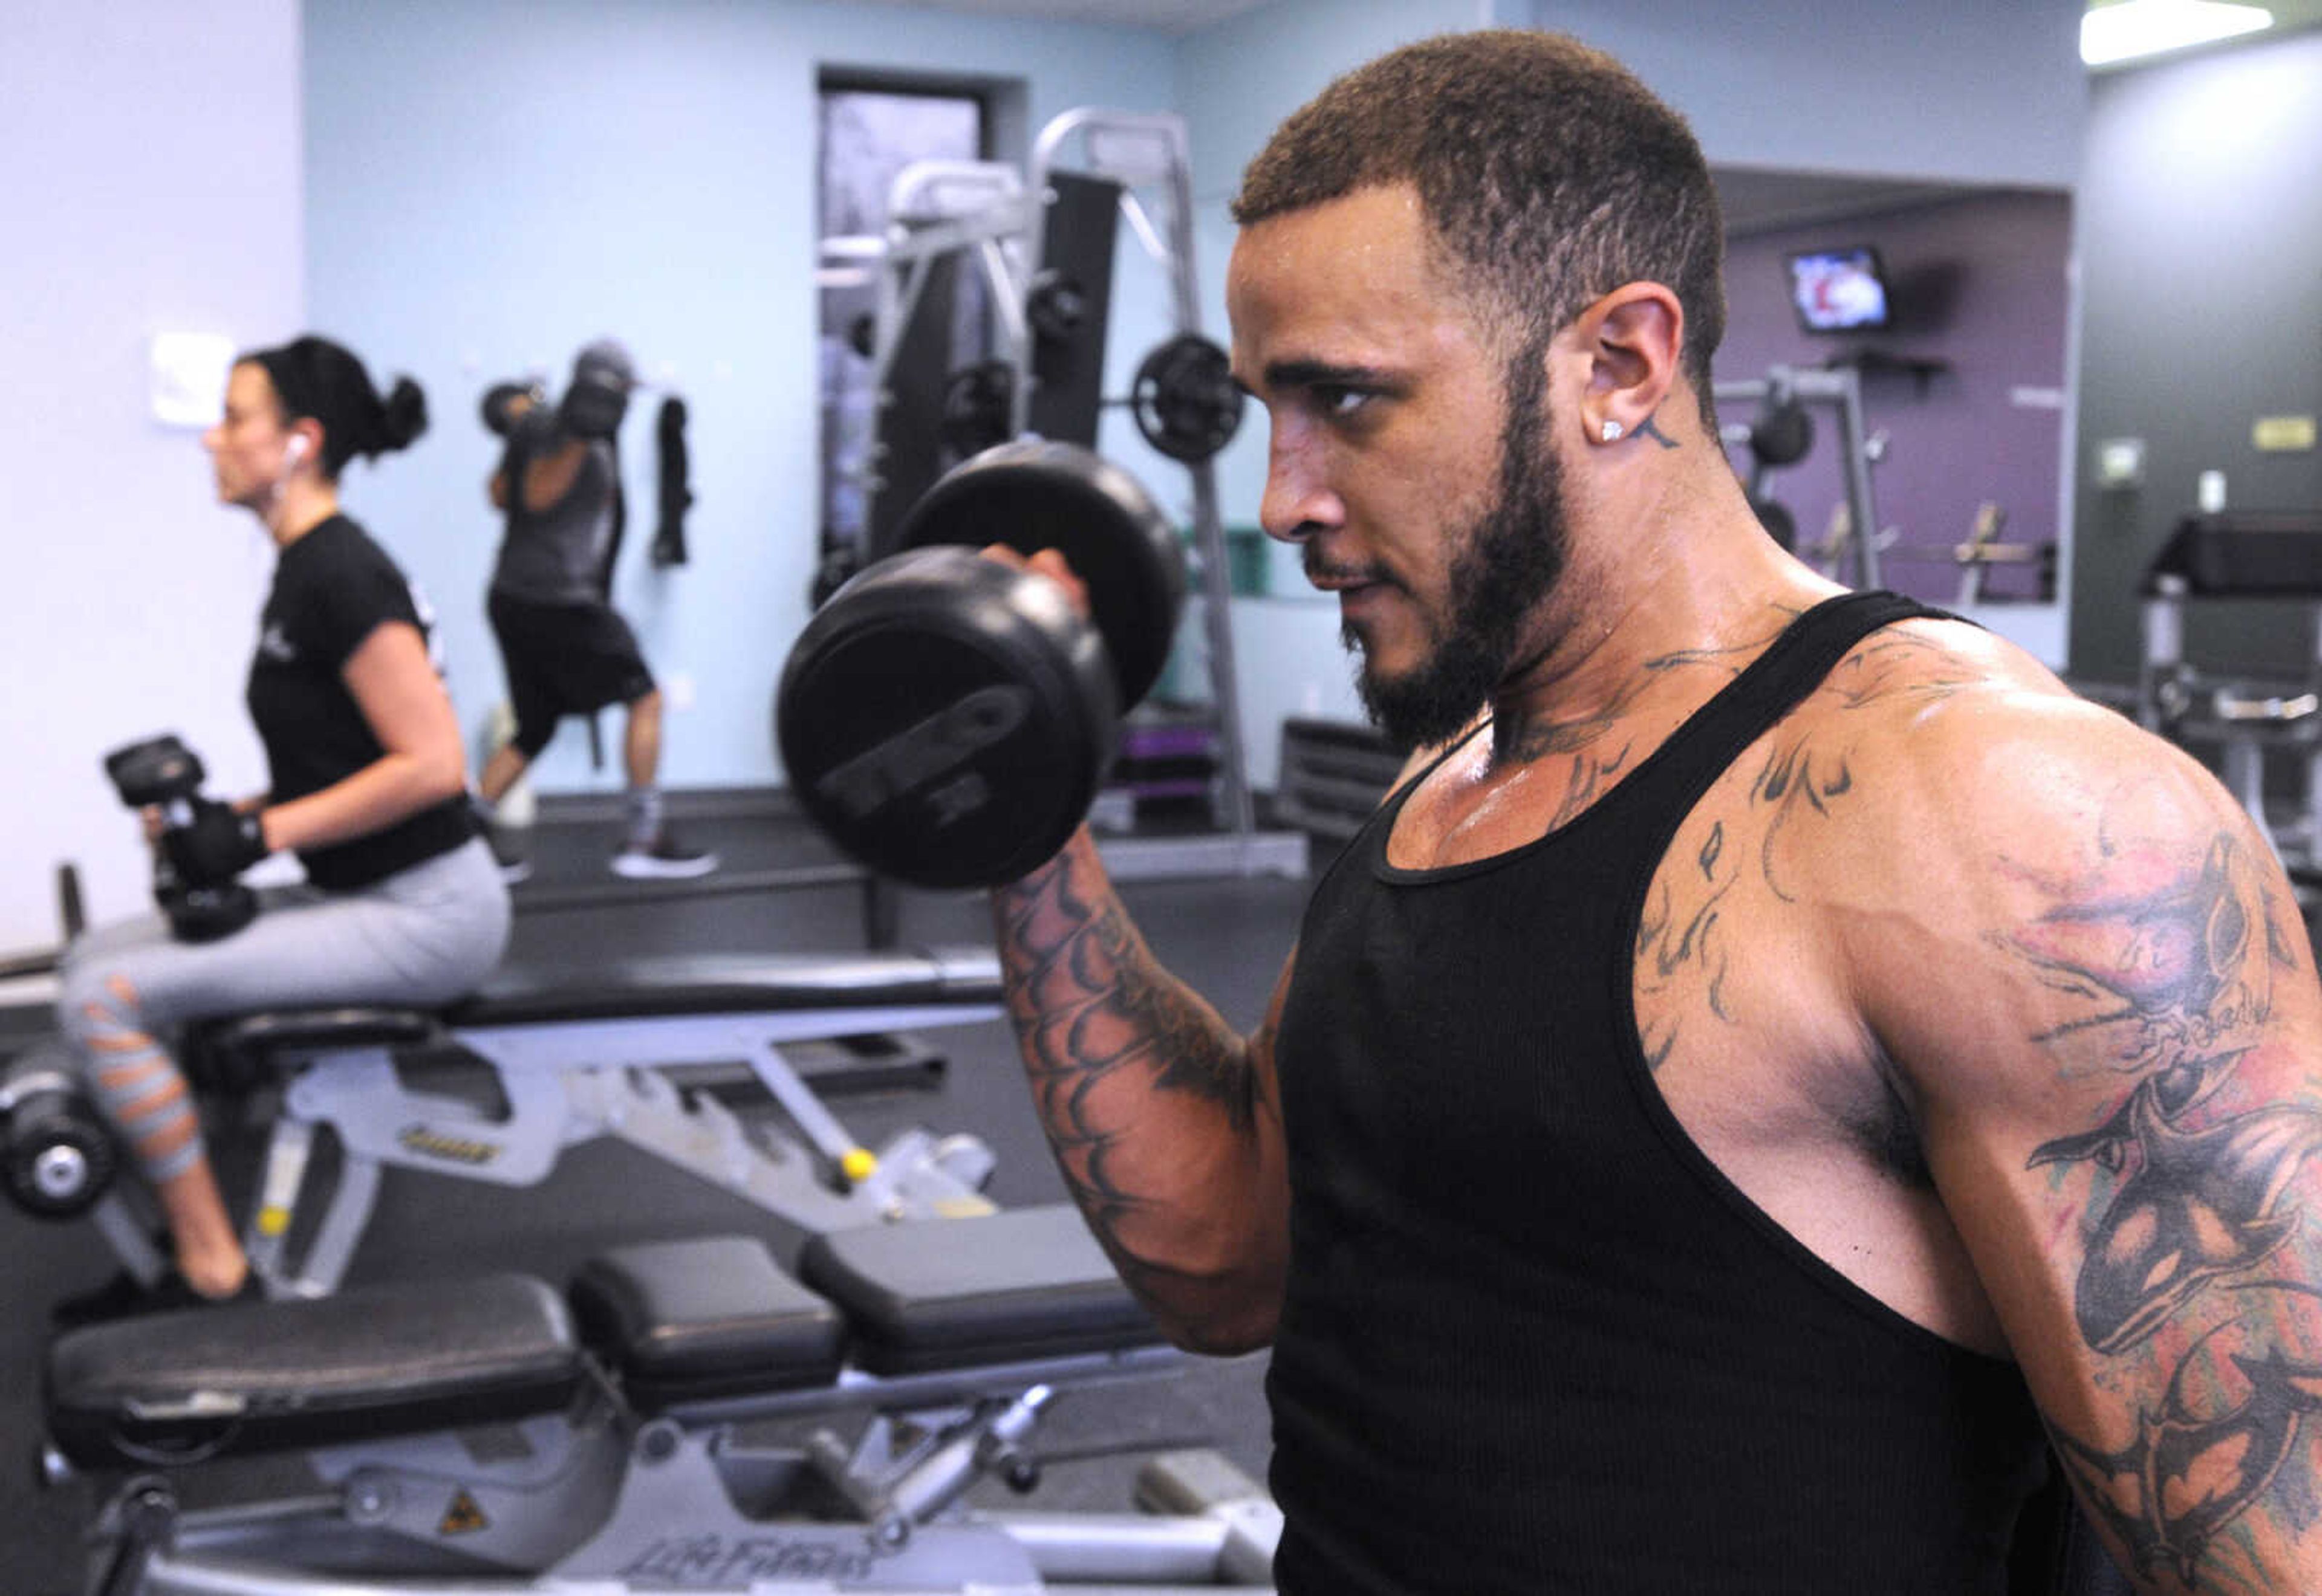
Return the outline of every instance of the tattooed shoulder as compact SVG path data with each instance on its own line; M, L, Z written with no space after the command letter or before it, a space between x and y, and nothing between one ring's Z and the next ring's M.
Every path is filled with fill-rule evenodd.
M1925 703L1977 689L2022 688L2035 681L1986 635L1961 623L1914 619L1883 628L1863 640L1825 678L1820 695L1843 709L1864 709L1898 701Z

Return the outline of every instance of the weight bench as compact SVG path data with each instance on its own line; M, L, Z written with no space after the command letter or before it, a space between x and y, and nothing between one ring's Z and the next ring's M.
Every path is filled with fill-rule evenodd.
M1003 1012L997 959L982 951L804 957L639 957L580 971L503 969L475 994L442 1008L331 1007L253 1013L189 1026L185 1056L197 1086L230 1094L279 1089L258 1199L244 1238L251 1264L270 1297L326 1295L337 1289L372 1211L382 1171L390 1165L512 1186L534 1185L549 1175L567 1145L614 1135L759 1205L803 1239L819 1232L874 1222L983 1213L992 1155L975 1138L907 1131L875 1153L856 1144L783 1050L824 1041L989 1020ZM789 1127L745 1124L714 1092L679 1085L686 1068L739 1062L773 1099ZM335 1181L313 1180L315 1132L327 1126L340 1147ZM450 1087L414 1072L413 1054L457 1063ZM125 1227L106 1227L119 1248Z
M1026 1488L1038 1477L1028 1439L1059 1391L1172 1373L1179 1364L1068 1205L941 1223L855 1228L817 1236L793 1279L754 1240L723 1236L622 1247L590 1262L565 1299L524 1274L356 1289L334 1297L177 1311L90 1327L60 1338L49 1363L47 1476L52 1484L85 1473L114 1486L100 1521L101 1596L279 1596L326 1588L334 1596L498 1596L585 1589L594 1596L673 1596L677 1591L1039 1592L1086 1582L1153 1590L1264 1586L1280 1520L1260 1491L1211 1453L1158 1459L1140 1488L1175 1515L989 1514L959 1505L966 1488L990 1475ZM315 1486L206 1509L178 1505L187 1473L217 1461L301 1453ZM823 1429L800 1447L751 1437L745 1421L869 1409L873 1418L851 1447Z

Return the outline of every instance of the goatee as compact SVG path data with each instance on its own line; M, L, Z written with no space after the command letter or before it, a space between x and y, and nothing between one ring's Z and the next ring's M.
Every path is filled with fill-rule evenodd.
M1405 749L1442 743L1467 726L1507 675L1524 640L1524 626L1555 587L1565 565L1568 540L1559 464L1550 447L1544 361L1540 351L1527 351L1512 363L1504 384L1508 400L1495 502L1453 536L1457 550L1449 573L1448 617L1430 628L1434 647L1418 665L1396 677L1381 676L1364 661L1356 683L1367 713L1394 745ZM1354 627L1346 626L1341 637L1350 651L1360 651Z

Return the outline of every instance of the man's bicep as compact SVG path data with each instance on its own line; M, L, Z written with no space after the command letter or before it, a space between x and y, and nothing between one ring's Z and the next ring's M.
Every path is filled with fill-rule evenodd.
M1937 896L1959 919L1911 996L1881 1005L1887 1043L1923 1097L1929 1164L2001 1318L2077 1491L2134 1576L2160 1589L2273 1588L2321 1553L2314 1490L2322 1424L2322 1000L2304 930L2281 867L2220 788L2175 758L2127 743L2109 760L2071 756L1983 846L1960 845L1958 886Z

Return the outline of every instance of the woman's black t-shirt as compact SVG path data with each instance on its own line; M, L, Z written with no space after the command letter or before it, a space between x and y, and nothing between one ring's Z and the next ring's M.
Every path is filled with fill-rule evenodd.
M382 623L403 621L426 635L431 626L399 569L358 524L343 515L333 515L283 549L265 607L246 692L247 704L267 753L271 778L270 802L280 804L332 786L379 760L386 752L341 677L346 660ZM455 796L386 828L350 841L298 853L310 882L332 891L355 889L464 844L475 832L465 797Z

